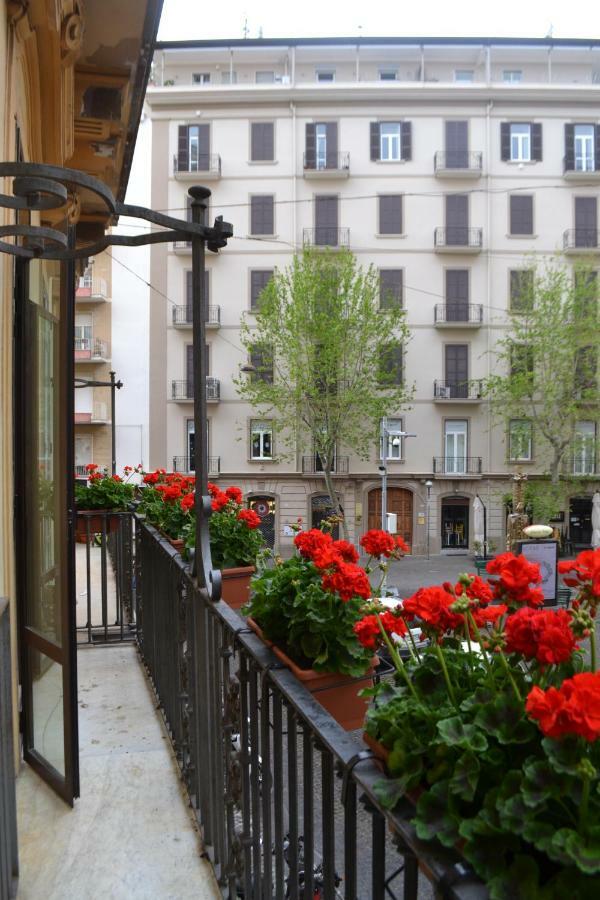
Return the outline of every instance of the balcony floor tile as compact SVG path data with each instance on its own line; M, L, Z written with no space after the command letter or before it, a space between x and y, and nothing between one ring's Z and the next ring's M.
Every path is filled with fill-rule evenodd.
M86 648L78 653L81 787L81 796L72 811L25 765L17 781L19 814L20 896L25 900L95 900L100 897L128 900L159 897L166 900L218 900L220 896L209 862L201 858L199 838L161 720L155 710L155 703L133 645Z

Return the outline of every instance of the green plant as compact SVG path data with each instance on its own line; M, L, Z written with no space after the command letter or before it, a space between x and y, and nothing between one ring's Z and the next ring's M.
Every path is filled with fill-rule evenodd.
M91 463L86 466L88 474L88 480L86 485L75 483L75 501L77 509L82 510L107 509L116 510L125 510L134 497L136 486L130 479L135 474L139 472L140 468L125 467L123 477L116 475L109 475L106 468L100 469L98 465Z
M216 485L209 483L208 487L212 500L213 511L209 521L211 555L214 567L221 570L243 566L254 566L258 555L265 546L264 538L259 529L260 518L254 511L243 506L243 498L241 490L235 486L228 487L225 491L221 491ZM193 516L182 532L187 552L195 546L196 526Z

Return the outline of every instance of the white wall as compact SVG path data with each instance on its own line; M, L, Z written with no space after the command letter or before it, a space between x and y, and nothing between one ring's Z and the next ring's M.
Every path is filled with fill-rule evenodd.
M124 383L116 398L116 454L118 471L125 465L148 465L149 387L149 316L150 290L145 282L149 281L150 253L148 246L136 247L113 247L110 251L113 257L112 281L112 363L118 379ZM144 116L139 130L126 199L127 203L145 206L150 204L151 137L151 121ZM150 226L142 220L121 217L116 233L135 235L143 234Z

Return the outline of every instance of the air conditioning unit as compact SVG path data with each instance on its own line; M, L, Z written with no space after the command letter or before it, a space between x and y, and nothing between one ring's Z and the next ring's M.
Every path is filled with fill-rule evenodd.
M437 386L437 397L441 399L451 399L451 386Z

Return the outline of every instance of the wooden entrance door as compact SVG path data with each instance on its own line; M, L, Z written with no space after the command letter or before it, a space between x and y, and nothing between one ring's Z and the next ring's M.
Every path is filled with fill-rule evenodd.
M387 512L397 514L397 534L401 536L410 548L412 547L413 529L413 494L408 490L391 486L387 491ZM381 488L372 490L369 494L368 509L368 529L381 529Z

